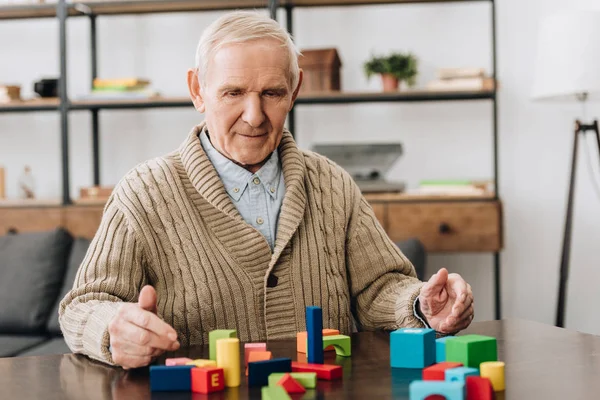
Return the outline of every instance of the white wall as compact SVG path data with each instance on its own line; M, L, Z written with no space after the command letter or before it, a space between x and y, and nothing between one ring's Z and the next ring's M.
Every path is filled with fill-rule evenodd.
M567 7L593 6L596 0L497 0L499 76L502 87L499 97L500 159L500 184L505 214L505 249L502 255L503 315L553 323L573 118L580 115L578 106L539 105L529 99L535 52L536 22L543 14ZM380 90L378 79L367 81L362 72L362 63L373 52L410 49L421 58L420 85L433 78L436 68L446 66L481 66L491 69L490 5L485 2L344 8L300 9L295 11L295 36L300 48L337 47L343 60L343 88L347 90ZM485 101L456 103L301 106L297 113L297 137L302 148L318 142L402 141L407 152L388 177L405 181L412 187L423 178L490 178L492 174L492 154L491 103ZM203 28L221 13L200 13L185 15L164 15L99 18L100 76L148 76L165 95L186 95L185 71L193 62L196 43ZM143 111L103 111L101 117L102 176L105 183L114 183L137 162L165 153L178 146L193 125L203 118L192 110L151 110ZM59 119L56 113L40 114L0 115L0 161L7 169L8 196L16 196L16 179L23 164L33 165L39 197L60 197ZM569 328L600 334L600 320L591 306L600 302L596 281L600 279L595 245L600 239L600 198L593 191L588 167L583 156L579 169L567 322ZM24 96L30 95L33 80L58 74L58 34L56 21L0 22L0 81L24 85ZM429 273L443 266L464 275L475 289L477 320L493 319L492 256L488 254L430 255ZM88 112L72 113L70 141L72 193L91 183L91 144ZM84 93L89 81L89 28L86 19L69 20L69 90L71 97ZM600 115L600 105L589 106L588 115ZM597 159L593 159L597 181L600 177Z

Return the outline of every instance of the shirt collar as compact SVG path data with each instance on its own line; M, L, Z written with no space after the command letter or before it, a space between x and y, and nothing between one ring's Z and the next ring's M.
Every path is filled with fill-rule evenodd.
M201 144L204 150L219 176L229 196L235 201L239 201L248 185L255 177L259 178L266 191L273 199L277 199L278 189L282 172L277 148L272 154L265 164L254 174L233 162L214 148L207 135L205 130L202 130L199 136Z

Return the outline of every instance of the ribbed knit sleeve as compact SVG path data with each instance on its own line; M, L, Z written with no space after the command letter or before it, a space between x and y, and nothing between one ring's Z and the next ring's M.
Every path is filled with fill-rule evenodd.
M122 302L136 302L141 288L146 282L141 246L131 231L123 214L118 207L117 197L113 196L106 205L99 229L93 239L75 279L73 288L62 301L59 312L60 325L66 342L73 352L85 354L94 359L113 364L109 348L108 324L117 313Z
M362 330L373 330L380 329L393 330L403 327L425 327L414 314L414 303L419 294L423 283L417 279L415 270L410 262L390 239L376 218L373 210L360 193L357 193L352 219L349 226L347 249L347 267L349 271L350 288L353 300L353 304L358 321Z

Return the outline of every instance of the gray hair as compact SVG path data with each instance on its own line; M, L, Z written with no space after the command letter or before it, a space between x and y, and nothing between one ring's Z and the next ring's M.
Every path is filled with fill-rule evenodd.
M222 47L234 43L242 43L254 40L265 39L274 39L280 42L282 46L287 48L289 61L289 79L292 90L296 89L299 79L298 57L300 54L289 33L285 30L274 20L265 15L256 12L246 11L235 11L226 14L215 21L206 28L201 37L196 51L195 66L200 75L200 81L205 85L205 76L210 58Z

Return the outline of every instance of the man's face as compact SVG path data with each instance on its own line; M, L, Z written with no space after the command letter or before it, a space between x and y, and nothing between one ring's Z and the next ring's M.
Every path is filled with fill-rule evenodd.
M204 81L205 85L200 82L200 91L194 99L194 87L189 87L197 109L206 114L205 118L212 143L223 155L254 172L260 168L262 162L276 149L280 142L286 117L292 106L299 88L290 88L288 52L276 41L267 39L225 46L219 50L209 62ZM188 75L188 82L192 86L199 81Z

